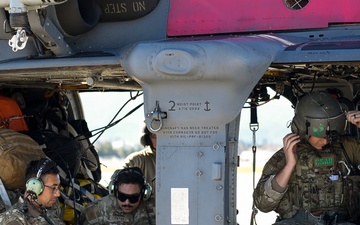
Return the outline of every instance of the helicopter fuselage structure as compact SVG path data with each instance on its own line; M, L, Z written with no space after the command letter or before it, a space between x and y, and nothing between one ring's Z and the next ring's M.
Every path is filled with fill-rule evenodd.
M148 129L157 134L156 163L156 220L159 225L172 224L213 225L242 223L237 218L237 181L239 129L242 107L249 105L255 107L262 101L268 101L270 97L263 93L268 88L285 97L295 105L298 98L305 93L316 90L329 90L348 100L347 109L356 109L359 101L360 25L360 2L353 0L332 1L270 0L228 0L222 1L206 0L95 0L39 1L35 0L12 0L0 2L0 20L4 25L0 33L0 84L2 89L51 89L59 85L72 94L83 91L144 91L144 116ZM74 97L73 118L84 118L81 108ZM358 130L348 129L349 134L356 136Z

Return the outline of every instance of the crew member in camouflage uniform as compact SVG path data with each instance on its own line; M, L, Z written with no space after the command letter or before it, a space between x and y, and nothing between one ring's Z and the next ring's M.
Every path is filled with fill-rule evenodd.
M146 182L142 172L139 167L130 167L124 169L115 171L109 186L109 190L110 194L99 201L92 204L84 209L80 216L80 224L85 225L91 224L108 225L155 225L155 202L152 193L152 187Z
M124 161L123 168L132 167L139 167L143 172L147 182L151 185L154 190L155 190L155 186L156 166L156 144L157 140L156 135L155 133L151 133L145 125L143 129L143 134L140 139L140 143L145 147L143 150L128 155Z
M26 181L26 190L23 196L20 197L18 202L5 212L0 215L0 224L17 225L59 225L64 224L62 220L59 216L61 212L59 205L58 198L60 195L59 185L60 185L59 171L56 164L48 158L43 158L43 159L32 161L27 168L25 177Z
M253 194L255 206L263 212L276 211L279 215L275 224L297 225L348 224L358 224L360 203L359 182L359 176L352 176L360 162L360 146L358 142L348 136L343 135L347 121L360 127L360 111L345 112L337 100L331 95L325 92L312 92L301 98L295 109L295 114L291 126L292 132L283 138L283 148L276 152L265 165L261 177Z

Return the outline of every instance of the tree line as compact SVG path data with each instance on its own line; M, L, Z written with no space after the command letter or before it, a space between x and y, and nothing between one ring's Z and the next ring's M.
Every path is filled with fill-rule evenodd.
M97 142L95 145L95 149L97 150L99 157L103 157L108 158L113 157L124 158L128 155L134 152L139 151L144 148L144 147L139 144L133 145L123 145L119 147L114 147L111 141L106 141L104 142Z

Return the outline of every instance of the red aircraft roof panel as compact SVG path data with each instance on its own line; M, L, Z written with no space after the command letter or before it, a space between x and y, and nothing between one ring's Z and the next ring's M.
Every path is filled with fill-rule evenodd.
M171 3L168 22L167 33L170 36L194 35L245 32L297 29L327 27L329 23L343 23L360 22L360 0L322 0L318 1L314 0L310 1L306 6L301 9L296 10L288 9L283 0L262 0L258 1L254 0L170 0Z

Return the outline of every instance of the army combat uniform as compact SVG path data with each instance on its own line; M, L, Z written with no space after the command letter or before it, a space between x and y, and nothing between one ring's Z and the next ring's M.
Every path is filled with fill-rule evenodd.
M29 203L29 201L25 200L21 197L20 197L18 202L12 206L9 210L0 214L0 224L13 225L49 225L47 224L54 225L62 225L65 223L59 218L60 213L60 209L58 204L55 204L52 209L47 210L45 209L37 209L34 205Z
M113 195L108 195L97 202L85 208L82 212L80 218L80 224L85 225L93 224L104 225L155 225L155 209L154 198L151 198L147 201L141 201L137 209L132 213L126 213L122 211L118 204L117 198Z
M273 155L264 167L262 175L253 194L255 206L260 210L264 212L276 211L279 215L278 220L282 221L275 224L353 224L346 221L355 221L359 215L360 199L359 186L360 176L351 176L350 169L352 164L355 166L360 165L360 146L358 142L349 138L343 138L342 142L335 142L327 149L321 150L317 150L306 141L300 142L297 146L296 150L298 157L298 161L285 190L278 186L274 178L277 173L285 166L286 160L283 148ZM347 155L343 153L346 151Z

